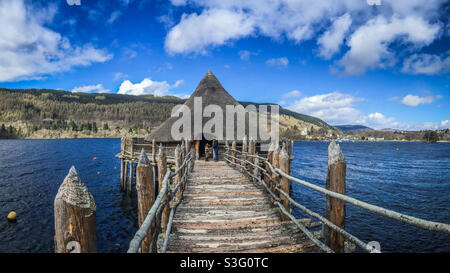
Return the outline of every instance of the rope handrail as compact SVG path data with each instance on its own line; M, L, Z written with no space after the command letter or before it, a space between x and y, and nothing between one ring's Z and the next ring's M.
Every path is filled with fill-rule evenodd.
M268 160L257 155L251 155L241 151L249 157L261 159L270 169L272 173L279 177L283 177L287 179L327 195L352 204L362 208L390 218L394 219L419 227L434 231L450 233L450 225L444 223L434 222L410 216L370 204L342 194L331 191L294 177L287 174L278 168L274 168ZM346 238L368 252L380 252L338 226L319 214L312 211L298 203L289 196L289 194L282 190L278 181L274 180L269 172L256 164L245 159L241 159L228 154L230 150L240 152L240 151L233 149L227 149L226 156L244 164L238 164L225 157L226 161L233 165L241 167L245 171L248 176L252 177L263 185L269 194L273 199L275 204L279 205L281 212L288 216L291 220L296 219L280 204L280 198L259 178L249 173L247 169L243 168L245 163L259 169L270 181L275 184L275 189L281 194L292 204L307 214L317 219L330 228L341 234ZM322 250L328 250L318 245Z
M404 214L400 213L361 201L351 197L328 190L297 178L291 176L285 173L281 169L275 169L278 174L290 180L307 187L322 193L362 208L381 215L425 229L442 232L450 234L450 225L448 224L425 220Z
M161 224L160 219L163 209L173 198L179 187L186 181L186 176L189 168L185 168L186 164L190 162L193 157L190 151L185 158L182 165L174 171L168 170L165 175L162 183L162 187L156 199L141 226L131 241L127 253L137 253L142 242L147 234L153 220L156 215L157 223L157 229L159 229ZM184 167L184 172L182 177L179 182L173 189L169 189L169 180L173 179L173 177L179 173ZM158 239L154 237L160 232L156 231L154 235L153 242ZM152 244L153 251L156 246L154 242ZM177 208L175 206L171 207L171 211ZM170 229L169 224L166 231ZM164 194L166 196L163 201Z

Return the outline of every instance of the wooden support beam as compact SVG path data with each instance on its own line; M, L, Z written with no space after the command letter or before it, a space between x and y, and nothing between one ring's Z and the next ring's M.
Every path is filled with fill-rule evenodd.
M155 163L156 163L156 146L155 139L153 139L152 142L152 162Z
M72 167L60 187L54 201L55 227L55 253L93 253L97 252L96 219L96 207L94 199L85 184L81 181L75 168Z
M244 136L242 144L242 153L241 158L242 160L246 160L246 154L248 151L247 142L247 138L248 137ZM241 162L242 168L241 166L241 171L243 174L246 168L246 166L245 162Z
M247 161L252 162L253 162L253 157L250 156L255 154L255 144L256 142L252 139L250 139L248 147L248 152ZM251 175L253 172L253 166L250 164L248 164L247 166L247 170ZM251 180L253 180L252 178Z
M177 145L174 152L175 160L175 169L177 169L181 167L183 158L183 154L182 149L180 146L181 145ZM171 203L171 205L175 204L181 197L181 187L178 188L178 189L175 197ZM176 174L174 183L175 187L181 180L183 173L182 171L181 171ZM184 144L182 144L183 148L184 150Z
M289 156L284 146L279 154L279 163L281 171L288 173L289 171ZM289 181L287 178L283 177L280 179L280 183L281 191L282 189L285 193L289 195ZM285 197L282 193L281 196L282 203L286 211L290 212L290 208L289 201L286 196ZM282 213L281 216L281 220L284 221L290 220L288 216Z
M268 152L267 157L267 161L271 163L272 163L273 157L274 145L275 144L271 143ZM271 189L271 184L272 184L269 177L265 175L264 174L264 179L267 186ZM268 174L272 177L272 173L270 168L268 164L266 162L265 167L265 168ZM268 192L265 186L263 190L265 194L266 193Z
M167 158L165 148L160 143L158 156L157 160L158 164L158 182L159 186L158 190L160 191L162 188L163 181L167 171ZM168 208L169 203L166 203L166 205L162 213L161 226L163 230L165 232L168 221L170 212ZM167 198L167 193L166 193L163 198Z
M345 194L346 189L346 163L345 158L340 149L339 145L332 141L328 148L328 170L326 182L326 189L342 194ZM340 228L345 229L345 202L327 195L326 200L326 218ZM324 233L326 245L336 252L344 253L344 236L336 231L324 226Z
M232 159L232 163L233 161L232 167L235 167L236 165L236 146L237 148L236 140L233 140L232 145L232 147L231 145L232 149L231 154L233 158Z
M142 225L150 209L155 201L155 182L153 179L154 176L151 164L143 148L142 149L137 167L136 180L136 188L138 204L138 221L139 227ZM143 253L148 253L151 248L151 242L153 233L155 229L155 221L153 221L147 233L147 235L144 239L141 245L140 252Z
M125 192L127 187L128 179L128 172L129 164L128 160L124 160L124 186L123 191Z
M125 170L125 161L122 157L121 159L121 166L120 183L120 187L121 191L124 191L125 187L125 172L124 174Z
M279 155L280 151L279 144L277 141L275 144L274 142L274 149L272 159L272 165L275 169L278 168L279 168ZM273 183L272 182L271 188L272 192L274 192L278 197L279 195L279 194L276 190L276 185ZM273 173L271 178L279 183L280 179L279 179L278 175Z
M133 163L134 165L133 161L129 161L129 177L127 187L127 193L130 197L132 193L132 189L133 173Z

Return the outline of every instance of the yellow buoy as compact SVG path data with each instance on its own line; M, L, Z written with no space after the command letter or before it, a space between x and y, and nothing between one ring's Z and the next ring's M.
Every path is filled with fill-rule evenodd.
M15 222L17 218L17 216L16 212L12 211L8 214L8 221L13 222Z

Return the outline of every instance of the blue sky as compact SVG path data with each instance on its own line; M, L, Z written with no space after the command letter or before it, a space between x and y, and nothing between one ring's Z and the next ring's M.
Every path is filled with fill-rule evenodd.
M68 5L76 0L33 1L29 0L0 0L0 86L8 88L39 88L60 89L77 92L105 92L137 95L144 94L187 96L191 94L208 69L214 72L228 92L238 100L261 102L274 102L297 112L316 116L332 124L363 124L374 128L433 129L450 127L450 25L446 16L450 11L449 1L389 0L268 0L252 1L196 0L148 1L128 0L80 0L80 5Z

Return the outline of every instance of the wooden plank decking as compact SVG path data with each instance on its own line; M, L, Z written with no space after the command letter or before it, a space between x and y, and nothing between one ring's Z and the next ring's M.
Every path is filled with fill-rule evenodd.
M196 161L185 190L183 201L177 209L174 219L172 231L168 243L167 252L298 252L313 251L317 248L291 222L281 222L279 210L271 205L268 195L264 193L262 187L250 181L239 172L229 166L225 162L201 161Z

